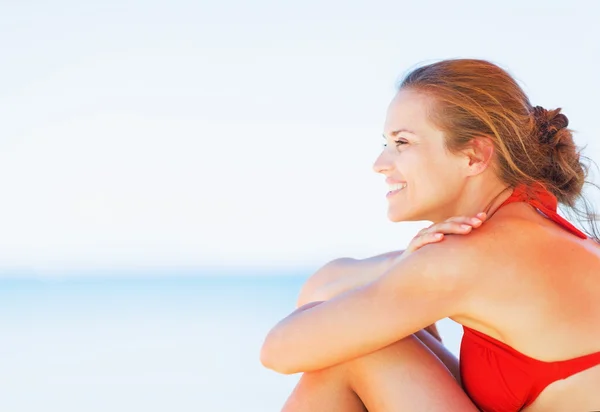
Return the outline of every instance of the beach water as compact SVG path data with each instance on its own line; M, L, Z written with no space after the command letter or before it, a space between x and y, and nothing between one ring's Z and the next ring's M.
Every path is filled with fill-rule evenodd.
M231 275L225 276L113 277L77 278L58 280L23 279L0 279L0 355L0 410L16 412L27 411L93 412L168 411L278 412L301 375L282 375L266 369L259 362L259 351L264 337L273 325L295 309L294 304L301 285L309 274L300 272L279 276ZM443 320L438 326L449 348L457 354L460 335L458 325Z

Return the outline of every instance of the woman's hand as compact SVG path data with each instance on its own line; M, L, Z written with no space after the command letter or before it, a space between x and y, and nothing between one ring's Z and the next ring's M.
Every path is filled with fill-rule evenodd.
M477 228L482 224L486 217L486 213L482 212L473 217L467 217L463 216L450 218L442 222L433 224L426 228L421 230L411 241L402 254L396 259L403 259L408 256L413 252L428 244L437 243L443 240L445 235L450 234L459 234L463 235L471 232L473 228Z

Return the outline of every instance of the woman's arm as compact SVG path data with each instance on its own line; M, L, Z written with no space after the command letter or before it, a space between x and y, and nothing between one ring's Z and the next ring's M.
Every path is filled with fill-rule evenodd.
M364 259L342 258L336 259L326 264L311 276L305 283L300 292L297 302L297 307L301 307L309 302L318 301L326 301L347 291L367 284L379 277L389 269L395 258L399 257L403 250L389 252Z
M486 217L485 213L480 213L475 218L463 216L453 217L421 230L404 250L388 252L365 259L340 258L328 263L309 278L301 290L297 303L297 307L302 307L311 301L326 301L344 293L364 286L373 282L379 278L391 268L395 262L408 256L426 245L438 243L443 239L445 234L452 235L458 234L463 235L470 233L472 228L478 228ZM435 322L422 328L438 340L442 341L435 324Z
M340 258L330 262L325 265L309 278L302 288L296 304L298 308L302 308L309 303L315 301L322 302L333 298L349 290L363 286L375 280L389 269L397 258L403 253L403 250L388 252L364 259ZM423 329L439 341L443 342L435 324L431 324Z
M350 290L330 300L301 311L297 311L281 321L269 332L261 349L261 362L267 367L282 373L293 373L318 370L376 351L446 317L468 312L473 289L477 283L475 274L480 273L480 254L471 245L478 242L461 242L457 237L438 244L420 249L393 265L386 273L364 286Z

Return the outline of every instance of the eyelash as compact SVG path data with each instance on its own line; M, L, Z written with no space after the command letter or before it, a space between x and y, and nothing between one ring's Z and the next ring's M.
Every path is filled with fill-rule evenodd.
M395 140L397 141L393 141L395 142L397 147L401 145L407 144L407 142L400 140ZM387 143L384 143L383 146L384 148L387 147Z

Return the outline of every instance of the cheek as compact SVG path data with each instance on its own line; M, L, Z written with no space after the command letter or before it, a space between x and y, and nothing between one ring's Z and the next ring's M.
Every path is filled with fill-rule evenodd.
M447 166L446 159L433 156L415 156L409 159L404 164L405 168L411 177L417 181L434 182L438 182L444 179L448 168Z
M398 154L394 160L396 169L401 173L401 177L405 178L408 182L418 186L424 185L431 186L443 185L454 181L456 168L455 160L443 152L429 148L420 147L416 147L411 150L407 150Z
M447 157L440 156L438 157L431 157L425 162L421 162L411 175L418 188L418 192L423 194L428 197L432 196L436 198L440 197L444 197L454 190L456 186L458 177L456 164L452 163Z

